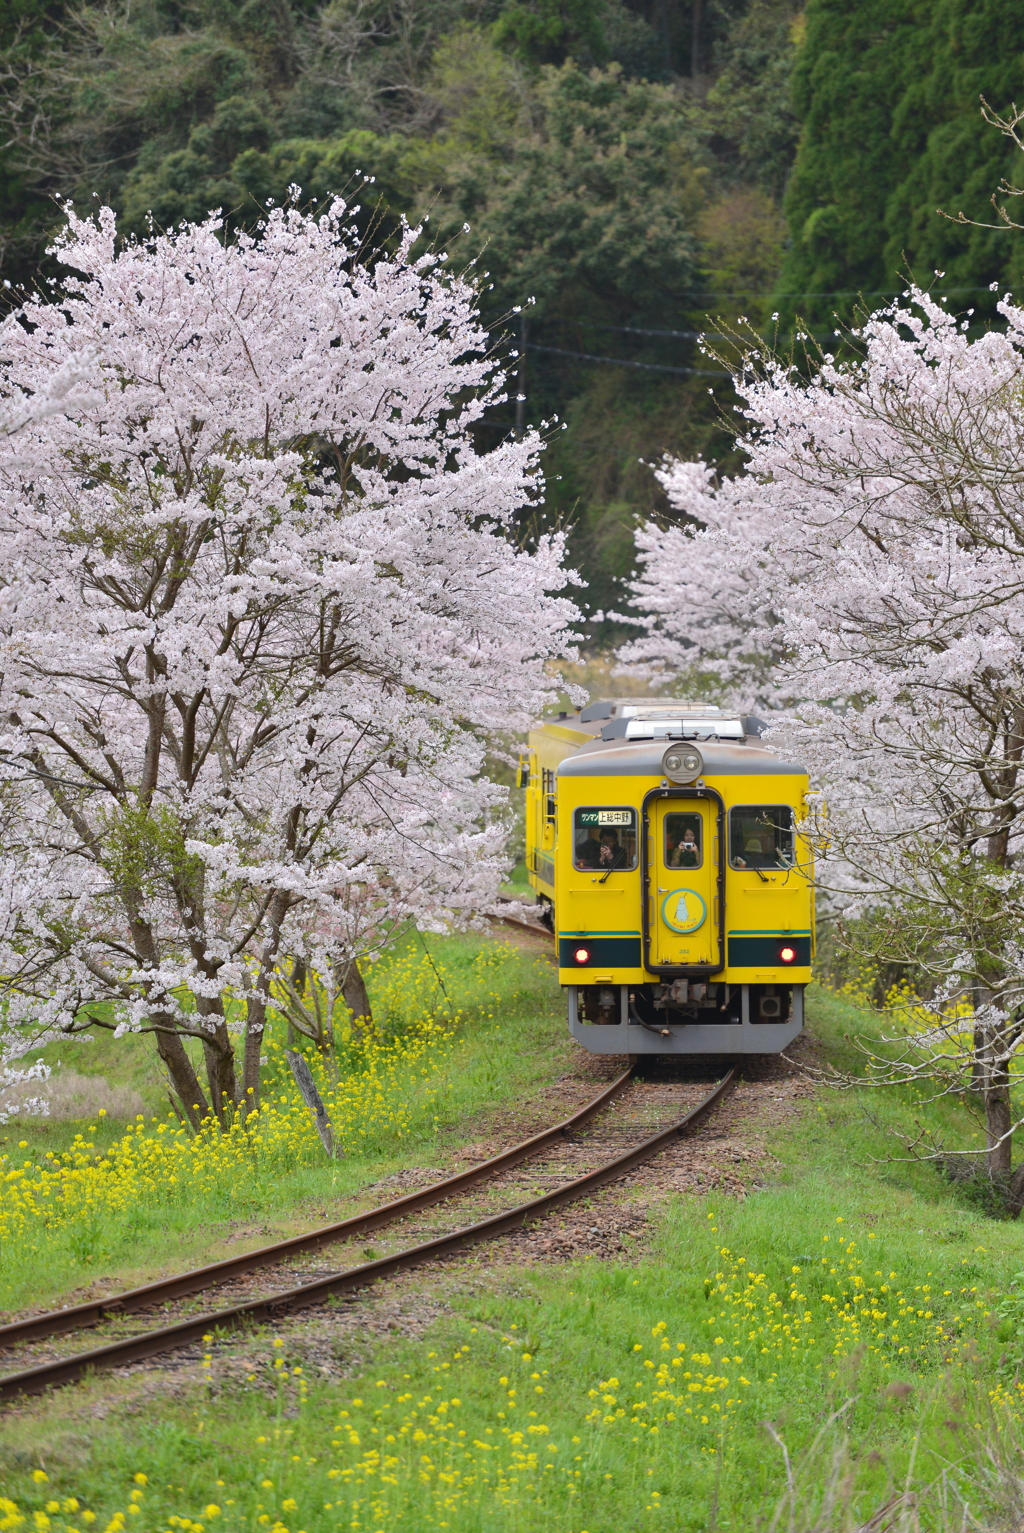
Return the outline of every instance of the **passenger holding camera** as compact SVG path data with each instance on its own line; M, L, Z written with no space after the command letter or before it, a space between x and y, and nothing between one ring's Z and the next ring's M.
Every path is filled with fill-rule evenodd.
M687 827L679 840L674 846L670 842L667 866L675 868L696 868L700 862L699 849L694 832L691 828Z

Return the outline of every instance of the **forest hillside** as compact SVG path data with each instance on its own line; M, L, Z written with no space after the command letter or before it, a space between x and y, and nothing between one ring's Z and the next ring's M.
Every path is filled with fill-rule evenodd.
M582 603L591 614L620 607L637 518L669 513L649 464L664 455L728 457L720 413L734 402L729 381L696 344L701 331L744 316L763 328L777 309L785 335L799 315L827 333L835 310L848 317L859 293L894 292L906 270L926 279L938 268L957 304L990 313L989 283L1013 283L1024 247L1003 233L956 226L935 209L991 217L987 196L1013 168L1014 148L980 117L980 94L1000 110L1020 88L1024 14L1004 0L855 0L526 0L26 0L9 0L0 18L3 159L0 165L0 259L14 291L49 275L45 246L60 217L54 201L109 202L135 234L222 208L230 226L253 225L270 199L347 197L367 238L391 239L401 218L428 219L427 235L459 267L485 272L483 310L502 348L521 351L515 387L526 399L493 409L476 433L483 452L518 424L563 421L548 450L544 524L571 527L571 560L589 582ZM598 621L590 636L606 639L614 629Z

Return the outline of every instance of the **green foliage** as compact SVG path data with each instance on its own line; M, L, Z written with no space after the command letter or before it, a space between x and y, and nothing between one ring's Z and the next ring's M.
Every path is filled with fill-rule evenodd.
M776 204L761 188L740 183L706 206L699 219L698 231L702 244L709 291L716 296L711 300L716 324L745 318L758 329L770 323L770 292L782 262L786 233L785 223Z
M293 184L301 187L304 201L327 201L338 193L358 202L356 220L365 231L386 239L396 226L398 210L409 202L409 182L403 171L403 142L356 128L332 140L290 139L273 143L269 122L257 104L233 96L219 106L211 122L193 130L187 148L169 153L149 172L142 163L126 183L123 201L125 224L142 234L151 215L157 226L166 226L183 219L202 219L211 208L221 208L229 228L255 223L269 202L284 203Z
M544 66L533 79L480 28L456 27L434 50L425 87L437 118L434 133L382 134L360 127L328 139L277 138L265 99L229 97L191 134L187 145L158 159L147 151L127 181L122 201L130 225L141 232L150 211L160 225L222 206L231 224L251 222L270 198L280 203L293 183L320 201L339 190L360 199L364 227L390 238L398 211L431 218L427 229L460 266L476 257L488 273L485 312L495 320L533 299L529 336L541 346L630 356L670 369L692 357L690 345L632 343L599 328L628 321L642 326L692 328L701 275L700 227L708 172L692 107L671 87L631 79L616 63L603 70ZM627 369L586 368L541 350L528 354L529 419L562 415L569 425L549 450L546 522L572 525L571 560L588 573L592 606L613 609L621 599L619 576L631 566L633 518L660 507L659 491L644 460L671 448L683 451L707 432L706 395L698 382ZM728 211L719 209L719 234L710 236L727 282L770 284L778 257L777 219L763 195L754 192L730 237Z
M7 279L26 280L38 261L39 229L52 213L47 201L40 192L27 168L5 153L0 160L0 264ZM64 14L64 0L8 0L0 9L0 48L9 70L27 71L32 69L40 55L46 53L48 36Z
M626 604L623 575L632 565L634 525L637 517L657 517L665 504L648 465L664 453L685 455L698 450L727 452L725 434L715 431L714 405L706 391L708 379L671 378L655 373L597 366L581 371L570 361L531 352L529 388L552 410L569 394L563 409L567 429L554 435L546 454L548 515L569 527L569 563L588 579L581 603L589 611L616 613ZM568 322L563 329L535 332L557 344L623 355L628 349L602 330L585 330ZM670 365L691 357L689 350L651 342L631 349L634 357ZM613 644L624 629L611 620L587 625L592 648Z
M536 91L541 127L533 141L520 145L508 175L492 186L482 203L478 184L456 190L455 203L487 242L487 257L499 306L535 297L538 316L588 297L628 313L642 307L663 312L665 302L682 307L697 287L699 264L694 220L703 200L701 171L695 163L696 146L683 101L670 88L627 80L615 64L605 71L584 72L570 63L543 76Z
M1024 1370L1024 1272L1016 1272L1010 1281L1008 1291L995 1308L996 1338L1003 1348L999 1366L1002 1374L1011 1378L1019 1377Z
M57 0L15 0L26 22L0 90L0 124L10 148L0 175L0 249L13 282L36 279L42 248L60 220L52 197L108 201L135 235L221 209L228 231L254 224L271 200L347 197L366 242L392 241L401 218L429 218L425 234L459 268L482 273L482 307L500 348L516 345L518 321L505 330L502 319L529 300L526 423L566 421L547 456L547 489L533 528L569 527L570 557L590 581L583 604L613 611L623 599L622 578L632 565L634 522L668 508L648 466L664 453L728 452L706 379L691 335L704 323L701 295L708 282L728 290L771 287L781 251L773 198L784 176L791 135L784 100L792 51L791 0L707 0L702 48L720 79L704 101L675 74L689 71L692 34L689 0L132 0L132 4L81 0L65 13ZM515 425L511 400L479 426L482 451ZM592 632L609 639L618 630L607 623Z
M535 63L561 63L569 53L578 52L581 46L598 62L605 63L606 51L603 24L605 7L602 0L510 0L495 23L493 33L496 43L513 46L522 59Z
M484 40L465 36L458 73L447 54L449 116L423 156L424 178L432 170L438 198L435 212L447 249L465 221L472 229L460 244L479 250L491 284L487 306L496 316L535 300L528 312L527 392L530 420L562 416L569 429L555 436L547 453L546 520L570 526L570 562L588 576L584 605L612 610L623 600L619 577L631 566L634 517L660 509L660 495L645 461L667 450L687 451L708 437L707 397L699 381L657 372L691 364L696 349L685 341L632 338L617 326L692 329L702 281L699 220L707 198L707 169L692 105L671 87L630 79L618 65L586 71L573 62L542 69L529 92L492 57ZM584 365L560 352L621 356L655 370ZM488 143L474 125L481 120L491 125Z
M753 0L748 11L737 20L718 47L718 73L703 103L707 133L713 135L717 158L741 184L753 184L775 200L782 196L796 147L798 127L791 100L792 75L800 29L798 0Z
M103 853L102 866L125 903L139 904L158 896L166 897L172 888L178 889L197 883L202 877L204 865L201 859L186 850L187 829L169 808L136 800L122 803L106 817L102 830Z
M616 609L631 560L634 521L668 510L647 466L664 452L727 458L731 447L706 379L666 369L707 368L688 337L639 333L700 330L709 315L766 326L777 306L786 332L798 311L817 329L900 285L908 272L929 283L938 269L957 306L991 316L990 281L1011 287L1024 276L1024 240L1002 231L956 225L934 210L991 221L989 197L1003 178L1023 180L1017 151L979 116L979 94L1001 111L1019 89L1024 12L999 0L808 0L704 0L702 50L710 72L698 91L689 88L693 9L681 0L136 0L130 5L10 0L0 20L10 70L0 88L0 123L8 148L0 174L0 255L14 283L35 278L45 240L57 222L52 195L108 199L135 233L222 208L229 229L250 224L294 185L320 202L337 192L362 204L358 223L367 238L392 239L400 218L429 216L428 233L458 266L488 271L485 316L494 325L530 297L526 421L566 420L547 456L548 488L537 526L568 525L572 559L588 577L590 609ZM479 428L482 449L514 424L512 402ZM755 297L773 290L810 295L794 303ZM612 639L616 625L595 625L592 637ZM777 213L784 190L789 239Z
M666 37L663 22L669 7L660 0L657 8L647 5L647 16L639 14L622 0L605 0L601 18L602 23L604 62L616 62L623 68L623 72L635 78L657 81L668 81L672 75L673 57L670 37ZM577 50L574 55L578 63L588 63L582 50Z
M927 977L918 967L888 960L880 961L877 955L888 925L883 911L874 911L850 920L818 919L815 961L815 977L830 990L856 996L865 1003L881 1009L892 987L907 980L918 994L927 999L932 992Z
M938 208L984 221L994 218L988 200L1002 178L1018 174L1012 147L979 114L980 93L1000 110L1020 88L1020 59L1024 43L1024 11L994 0L862 0L853 6L836 0L809 0L806 29L794 77L795 104L803 132L785 203L793 241L780 281L780 292L812 295L796 304L779 305L788 320L797 309L813 323L826 323L835 309L850 315L856 297L814 297L820 293L897 291L908 273L928 284L940 270L945 287L966 289L951 299L956 307L991 313L990 282L1012 287L1024 272L1024 243L997 231L960 227L936 214Z

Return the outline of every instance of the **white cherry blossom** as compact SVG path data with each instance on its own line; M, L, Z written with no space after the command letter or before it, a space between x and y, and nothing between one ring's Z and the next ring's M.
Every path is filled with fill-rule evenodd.
M406 230L394 255L362 253L338 201L317 217L273 208L257 233L227 242L218 216L137 242L119 242L113 213L68 218L56 252L68 272L49 302L34 300L0 326L0 393L17 428L0 435L0 747L3 829L0 941L9 1058L34 1040L93 1026L152 1031L179 1098L193 1122L209 1108L258 1102L260 1052L273 973L297 961L332 973L375 951L403 921L437 925L476 913L493 898L504 863L504 792L481 775L485 742L494 732L522 728L548 696L543 661L564 650L569 604L559 539L519 547L515 520L538 490L537 434L476 453L471 428L504 388L469 285L416 251L417 230ZM202 1038L207 1080L201 1084L183 1044L188 1034ZM231 1031L245 1030L242 1069L236 1072Z
M784 710L769 738L805 761L829 798L827 882L848 885L847 908L874 911L876 952L925 967L944 996L959 995L973 1010L973 1043L958 1055L955 1090L972 1071L985 1103L990 1169L1009 1173L1012 1124L1007 1071L1023 1040L1024 964L1017 936L1024 921L1024 416L1024 310L1008 300L999 305L1006 328L978 335L925 293L914 289L855 332L852 360L824 355L810 374L755 355L737 381L743 402L746 472L719 482L706 464L665 464L661 479L684 523L665 530L650 524L639 534L641 572L633 590L644 631L626 657L666 669L710 671L743 704ZM943 1072L939 1051L920 1068Z

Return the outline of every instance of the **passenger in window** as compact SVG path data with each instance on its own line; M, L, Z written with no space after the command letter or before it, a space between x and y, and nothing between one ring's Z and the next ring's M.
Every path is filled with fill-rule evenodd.
M733 811L731 817L730 861L734 868L769 869L791 869L794 863L792 816L788 808L770 806L762 810Z
M738 864L759 869L784 869L792 866L792 857L788 849L773 844L774 837L766 850L764 842L766 838L750 838L745 845L744 855L746 860L744 864Z
M603 869L620 868L626 865L626 853L619 843L618 831L610 827L605 827L600 834L599 866Z
M738 868L760 869L777 865L776 859L769 854L765 853L761 838L749 837L745 841L742 856L734 858L734 865Z
M596 825L588 825L586 837L577 844L576 855L576 867L583 869L596 869L603 865L601 860L602 844Z
M674 849L670 849L668 861L669 866L679 868L695 867L699 866L700 858L699 849L694 832L691 828L686 828Z

